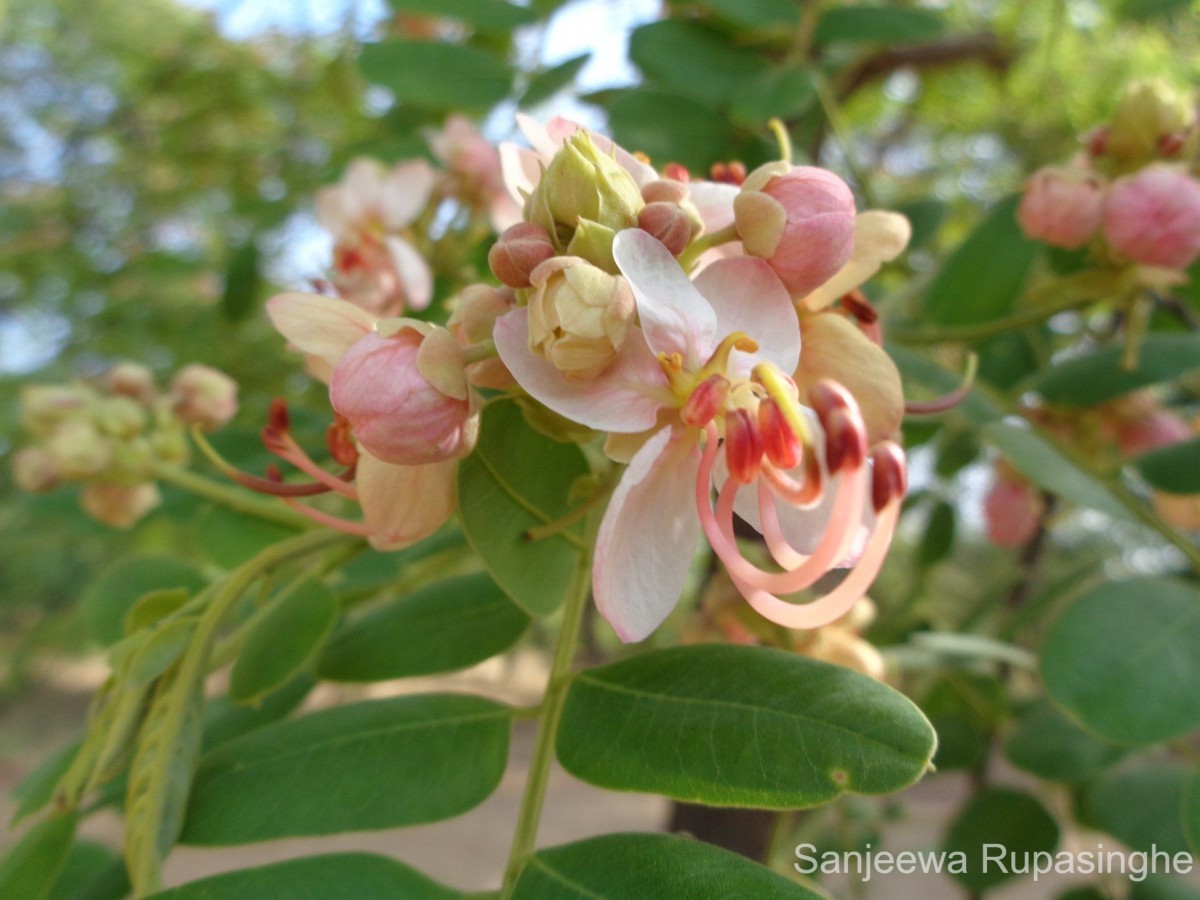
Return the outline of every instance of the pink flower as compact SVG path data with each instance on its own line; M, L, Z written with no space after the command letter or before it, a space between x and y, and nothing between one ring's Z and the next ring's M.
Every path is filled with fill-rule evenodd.
M636 297L640 326L631 328L615 359L599 378L574 382L528 349L529 310L516 308L497 323L495 340L502 359L524 389L555 412L591 428L630 436L610 442L610 451L639 444L611 500L599 533L593 581L598 607L624 641L642 640L662 622L681 594L701 530L706 535L741 593L762 616L790 627L817 627L844 615L867 588L883 562L905 487L905 459L897 446L885 443L868 455L865 428L855 402L846 391L826 381L808 392L811 408L803 407L788 374L796 369L800 347L799 324L788 293L764 261L745 257L715 262L691 282L665 247L646 232L631 228L616 235L614 257ZM762 532L781 572L764 571L743 557L732 534L734 510ZM806 589L829 570L858 558L850 574L825 597L803 606L776 597ZM711 492L718 485L719 497L714 510Z
M359 503L363 511L363 524L337 521L297 502L292 506L327 525L367 535L375 549L392 550L414 543L436 532L456 508L456 487L457 457L417 465L395 465L383 461L365 451L358 453L352 485L319 469L287 435L281 435L275 451L332 490ZM318 361L325 371L332 373L345 352L375 329L374 319L351 303L322 296L294 293L275 296L266 306L275 327L298 349Z
M320 190L316 197L317 219L335 238L332 280L340 295L377 315L393 315L406 309L425 309L432 296L432 275L421 255L398 234L415 220L430 199L436 175L426 160L403 161L389 170L376 160L358 159L351 162L340 184Z
M355 439L370 453L382 461L402 465L417 465L466 456L474 446L478 422L478 403L465 378L466 361L458 344L447 329L415 320L399 319L380 323L380 330L363 335L344 352L333 369L330 385L332 407L350 422Z
M734 203L737 230L747 254L765 259L793 296L802 297L828 281L849 261L854 243L855 209L853 196L848 186L836 174L820 168L775 162L760 167L749 175Z
M1200 254L1200 183L1181 169L1166 165L1151 165L1134 174L1117 180L1110 189L1103 215L1104 233L1110 245L1116 253L1138 264L1173 269L1186 269Z
M1100 225L1104 191L1099 179L1085 171L1068 167L1044 167L1033 174L1027 182L1017 214L1018 223L1026 235L1049 245L1070 249L1079 249L1095 234Z
M1029 542L1037 532L1044 509L1044 501L1040 493L1030 484L1022 479L1005 477L1002 473L984 499L984 514L987 538L999 547L1011 548L1019 547Z
M430 135L429 146L435 158L448 170L455 180L457 196L471 207L488 209L495 230L501 231L520 220L520 207L508 194L501 171L499 152L468 118L458 114L451 114L440 130Z

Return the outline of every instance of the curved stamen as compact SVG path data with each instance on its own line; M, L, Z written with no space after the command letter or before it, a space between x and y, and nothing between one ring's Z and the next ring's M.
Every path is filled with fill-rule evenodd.
M950 410L963 401L970 392L973 387L978 368L978 357L975 353L971 353L968 358L967 367L960 385L955 389L939 397L926 401L908 401L905 405L905 415L933 415Z
M879 572L887 553L901 509L901 502L896 498L879 513L877 524L858 563L836 588L821 598L806 604L794 604L739 579L731 574L732 579L749 604L761 615L774 623L791 628L819 628L843 617L866 592Z
M814 453L807 453L802 460L806 470L803 482L796 481L792 476L767 462L762 467L762 474L774 493L790 505L803 509L812 507L821 501L824 492L822 475L819 463Z
M354 486L341 478L324 470L308 456L296 441L288 433L266 428L263 432L263 440L267 449L312 477L319 483L326 486L330 490L352 500L358 501L358 493Z
M775 498L766 480L760 478L758 482L758 503L760 522L764 539L773 558L783 569L793 569L805 563L809 557L796 551L784 534L779 521Z
M717 452L717 429L710 423L696 484L696 503L703 530L714 550L722 560L731 576L757 588L787 594L808 587L849 553L866 499L867 489L866 466L861 466L845 473L834 499L831 515L822 539L814 553L795 569L780 573L767 572L747 561L738 548L733 534L732 512L738 484L735 479L728 479L721 491L716 516L713 511L710 496L712 471Z
M367 537L371 536L372 531L365 523L343 519L316 509L300 502L290 497L282 497L284 504L313 521L344 533Z

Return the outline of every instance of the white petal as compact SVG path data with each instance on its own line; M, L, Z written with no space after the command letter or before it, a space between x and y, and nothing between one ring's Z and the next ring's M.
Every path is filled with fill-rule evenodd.
M636 328L630 330L614 362L599 377L586 381L568 381L554 365L530 352L528 340L528 307L521 307L513 310L497 321L493 334L499 356L521 387L537 400L560 415L591 428L612 432L631 433L647 430L655 424L658 411L663 405L666 380L661 367Z
M424 158L398 163L388 175L377 201L383 223L388 229L397 230L411 223L426 206L435 183L436 175L431 165Z
M799 360L801 343L798 317L787 290L765 261L749 257L724 259L707 267L696 277L695 286L713 308L717 317L717 334L723 337L738 331L745 333L759 344L758 355L776 364L786 375L794 372Z
M740 189L735 185L706 181L688 182L689 198L699 213L704 224L704 233L709 234L722 229L733 223L734 219L733 201Z
M657 628L675 606L683 590L700 535L700 524L693 505L693 493L701 457L694 438L665 428L652 437L633 458L612 496L598 535L593 576L596 605L623 641L641 641Z
M627 229L617 234L613 246L614 259L634 291L640 321L647 343L655 353L681 353L686 368L695 369L705 362L714 348L717 329L717 314L684 273L678 262L659 241L641 229Z
M532 194L540 179L540 158L536 152L518 146L510 142L504 142L499 145L502 178L509 195L518 208L523 208L526 195Z
M369 313L346 301L321 295L294 292L277 295L266 304L268 314L274 326L292 344L304 353L317 357L334 366L348 347L374 329L375 319Z
M386 247L402 284L405 298L405 307L414 310L421 310L427 308L433 296L433 275L426 261L412 245L400 238L390 237L386 241Z

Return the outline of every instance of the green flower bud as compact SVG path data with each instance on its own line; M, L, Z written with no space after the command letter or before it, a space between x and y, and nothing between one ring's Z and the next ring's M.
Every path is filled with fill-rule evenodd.
M1172 87L1163 80L1148 80L1132 84L1118 102L1107 136L1105 152L1114 159L1122 163L1141 165L1158 157L1160 144L1163 139L1183 132L1193 124L1193 118L1188 102Z
M588 219L580 219L578 225L567 248L567 254L584 259L613 276L620 273L613 256L612 245L616 233L610 228Z
M104 434L119 438L129 438L140 434L146 425L146 414L144 408L128 396L114 396L101 399L94 407L94 422Z
M598 149L587 132L580 130L567 139L542 174L537 188L527 201L526 219L544 227L560 251L568 245L581 218L615 231L636 226L637 216L644 204L639 188L631 175L613 158Z

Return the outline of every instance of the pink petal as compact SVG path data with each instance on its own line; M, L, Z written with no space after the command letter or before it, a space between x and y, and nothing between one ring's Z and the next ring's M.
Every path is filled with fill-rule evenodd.
M403 228L412 222L424 208L432 192L436 176L432 167L425 159L416 159L397 164L388 175L382 189L376 200L384 225L393 230Z
M634 457L615 490L599 531L592 582L598 608L624 642L641 641L657 628L675 606L683 590L700 535L700 526L692 506L692 494L701 457L694 436L664 428L651 438Z
M710 234L731 225L734 221L733 201L740 189L735 185L706 181L688 182L689 198L699 213L704 224L704 233Z
M405 308L419 310L427 308L433 296L433 275L426 261L413 246L399 237L388 237L385 245L402 283L405 297Z
M611 432L630 433L646 430L655 424L658 411L664 404L666 379L661 367L636 328L631 329L614 362L597 378L586 381L568 381L553 364L533 354L529 348L527 306L513 310L497 321L493 335L501 359L523 389L551 410L588 427Z
M533 117L517 112L516 119L519 128L535 153L548 162L553 156L567 137L580 127L577 124L561 117L555 117L544 125Z
M396 549L419 541L435 532L452 514L456 506L456 475L458 460L452 459L424 465L402 466L383 462L365 452L361 452L355 480L365 520L371 531L370 543L378 550Z
M352 227L360 222L376 211L388 177L387 171L383 164L376 160L368 158L356 158L348 165L340 185L342 200L342 211L346 221Z
M274 296L266 305L268 314L275 328L296 347L304 353L317 357L332 366L353 343L374 329L375 319L359 307L346 301L321 295L293 292Z
M869 210L856 215L854 246L850 258L843 267L826 282L801 300L805 308L815 311L825 308L872 277L887 262L896 258L906 247L911 236L911 226L903 215L889 211Z
M724 336L741 330L759 344L758 356L774 363L787 374L794 372L800 357L800 333L798 317L786 288L764 260L748 257L721 260L707 267L695 278L695 287L711 305L717 315L717 334Z
M613 246L614 259L631 286L636 299L640 323L647 342L654 353L680 353L686 369L696 369L705 362L714 348L718 324L716 315L711 306L687 277L678 262L658 240L640 229L627 229L617 234Z

